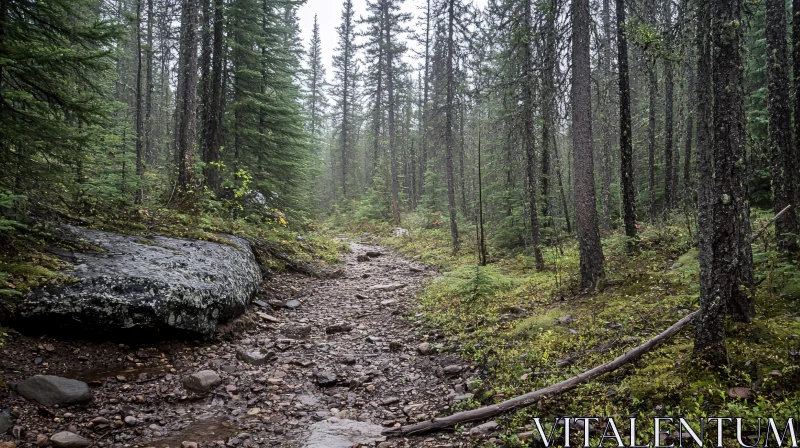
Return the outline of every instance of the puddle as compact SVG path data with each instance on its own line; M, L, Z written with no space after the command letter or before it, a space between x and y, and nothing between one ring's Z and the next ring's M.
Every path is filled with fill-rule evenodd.
M238 433L238 427L232 422L223 418L207 418L209 419L198 420L191 423L185 428L177 433L166 438L139 445L143 446L159 448L180 448L183 441L203 442L220 441L226 441Z
M115 378L120 375L125 377L127 381L134 381L146 379L155 376L159 376L170 373L171 367L164 365L157 366L123 367L122 366L95 368L71 371L65 373L60 376L79 380L88 383L101 383L105 381L109 378Z

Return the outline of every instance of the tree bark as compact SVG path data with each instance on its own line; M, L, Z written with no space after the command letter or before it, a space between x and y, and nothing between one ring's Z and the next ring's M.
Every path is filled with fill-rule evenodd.
M630 86L628 60L627 35L625 30L626 22L625 0L617 0L616 5L619 84L620 118L620 173L623 207L623 217L626 236L630 239L628 247L633 248L633 239L637 235L635 205L635 180L633 166L632 133L632 124L630 98Z
M784 0L766 0L766 56L768 80L768 113L769 117L768 138L772 164L773 205L776 213L793 203L796 189L796 164L792 144L791 115L789 98L786 94L789 90L788 66L786 32L786 13ZM779 249L785 252L796 252L798 248L796 238L798 227L796 214L792 211L775 222L775 231Z
M392 46L393 44L391 30L392 21L390 17L389 0L382 0L383 6L383 16L385 37L386 57L386 82L388 101L388 132L391 172L391 189L393 213L394 222L396 226L400 226L399 195L396 149L395 120L395 100L394 83L393 60L394 52Z
M531 236L531 246L534 256L537 270L541 270L545 267L540 245L540 234L536 196L536 154L534 142L534 97L533 93L534 73L532 65L533 59L533 38L528 38L524 45L523 52L523 66L525 83L523 87L524 138L526 161L529 209L529 220ZM533 35L531 0L525 0L524 7L523 27L525 36Z
M454 33L455 23L455 0L448 0L447 22L446 63L446 94L444 138L445 142L445 166L447 186L448 204L451 237L453 246L453 253L457 253L460 248L460 243L457 224L457 213L455 195L453 156L455 143L453 135L455 108L455 95L454 62L456 56L455 51Z
M611 165L611 118L612 112L611 95L613 80L611 69L612 65L610 14L610 0L603 0L602 7L602 24L603 28L602 51L603 70L602 79L602 121L602 150L601 173L601 197L602 217L601 221L602 227L606 232L611 230L611 195L610 191L612 170Z
M180 121L179 122L177 140L177 150L178 172L176 193L179 201L185 203L190 200L189 194L194 188L194 147L196 131L197 89L197 25L198 7L197 0L183 0L183 7L181 24L180 55L180 68L179 75L183 82L178 103Z
M691 169L691 159L693 140L693 127L695 119L694 101L695 99L695 70L690 56L688 56L684 66L684 70L688 78L686 113L686 130L684 152L683 180L685 193L689 198L692 184Z
M581 288L591 290L603 287L604 267L604 259L599 232L596 200L592 140L592 124L590 70L590 30L591 22L589 0L573 0L572 7L572 94L573 162L575 174L575 190L577 217L578 239L580 250L580 266Z
M674 208L675 202L675 189L677 182L677 167L675 164L674 146L673 141L674 135L673 116L674 94L674 69L673 64L669 57L664 58L665 98L664 159L665 159L664 208L666 215ZM667 52L671 51L671 38L672 16L671 4L672 0L664 0L665 44Z
M648 202L648 211L650 222L654 224L656 220L655 201L655 123L656 93L657 83L655 61L651 59L648 63L649 77L648 94L649 102L648 125Z

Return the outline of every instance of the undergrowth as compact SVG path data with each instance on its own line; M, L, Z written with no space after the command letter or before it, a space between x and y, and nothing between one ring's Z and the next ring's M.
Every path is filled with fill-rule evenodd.
M565 380L615 358L659 333L699 306L698 253L686 225L677 218L660 226L641 226L638 254L628 254L624 236L615 232L603 239L608 283L602 292L584 295L576 289L579 256L574 240L562 240L543 249L547 268L539 272L530 253L489 248L489 266L478 268L475 244L466 238L460 255L452 255L449 232L444 225L431 227L429 218L412 215L403 219L410 236L396 237L389 226L371 223L348 223L344 228L352 233L372 232L382 236L381 241L412 259L438 266L445 274L425 287L417 310L433 330L446 333L449 347L488 370L488 379L475 396L476 406L490 404ZM800 314L798 310L800 279L796 263L779 256L768 232L753 245L757 287L757 317L751 325L728 323L729 368L719 372L701 364L692 357L694 326L687 327L661 347L638 360L570 392L501 418L507 432L506 443L524 445L513 434L534 429L531 418L561 415L627 417L633 415L652 420L653 416L685 416L692 422L704 416L787 418L800 407ZM736 386L749 388L753 398L738 398L729 391ZM767 222L770 212L755 213L754 230ZM474 228L460 226L464 235L474 235Z

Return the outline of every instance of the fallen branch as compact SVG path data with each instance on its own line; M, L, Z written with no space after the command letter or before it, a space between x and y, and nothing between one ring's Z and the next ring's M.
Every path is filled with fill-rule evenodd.
M660 334L611 361L556 384L516 397L500 403L473 410L461 412L448 416L386 430L383 434L389 436L402 436L423 433L439 429L449 428L462 423L485 420L509 411L529 406L545 398L561 394L571 390L586 382L613 371L644 354L656 348L675 334L683 327L692 321L699 311L695 311L684 317Z
M750 243L752 243L758 239L775 221L792 207L792 204L788 205L772 218L755 234L750 238Z

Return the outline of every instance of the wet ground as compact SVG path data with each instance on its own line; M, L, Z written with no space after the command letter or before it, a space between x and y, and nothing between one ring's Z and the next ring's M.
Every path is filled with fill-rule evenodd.
M416 309L415 295L422 282L436 274L433 270L398 257L381 247L353 241L350 253L342 256L344 276L325 280L282 273L266 283L259 296L261 306L254 304L245 316L225 326L222 339L215 342L170 341L146 346L106 342L64 341L46 337L30 338L10 330L0 354L5 382L12 383L36 374L54 374L88 382L95 399L87 406L60 409L41 406L11 394L0 401L1 408L10 408L17 417L9 434L0 436L0 441L15 441L21 446L36 446L36 440L68 429L92 440L95 446L168 447L216 446L333 448L354 446L473 446L478 441L451 433L404 439L384 439L380 433L382 429L430 418L469 396L470 384L481 375L478 369L447 351L448 343L433 331L422 326L423 317ZM206 394L186 391L181 382L183 376L209 369L219 373L223 383ZM262 366L239 361L237 353L250 350L274 353Z

